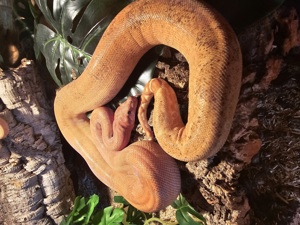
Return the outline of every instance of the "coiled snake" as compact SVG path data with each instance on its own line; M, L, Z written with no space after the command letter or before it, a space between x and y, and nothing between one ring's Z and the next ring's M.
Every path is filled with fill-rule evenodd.
M98 45L88 66L80 77L58 91L55 101L55 115L60 129L67 141L81 154L97 177L108 186L117 191L136 207L143 211L150 212L164 208L176 198L180 190L180 177L175 161L168 154L177 159L187 161L206 158L217 152L223 145L228 135L237 102L240 86L242 63L239 45L235 34L223 17L204 2L192 0L137 0L122 10L110 24ZM146 134L151 137L151 131L147 127L145 113L149 99L154 93L154 132L159 144L152 141L142 141L136 142L124 148L127 143L123 141L123 135L119 135L131 128L136 106L136 98L129 98L114 115L103 106L115 97L125 83L141 56L154 46L159 44L168 45L178 50L186 57L190 68L188 119L187 124L183 124L180 117L176 96L172 90L164 81L157 79L151 81L146 87L139 113L140 120L146 130ZM93 110L91 121L87 118L86 113Z

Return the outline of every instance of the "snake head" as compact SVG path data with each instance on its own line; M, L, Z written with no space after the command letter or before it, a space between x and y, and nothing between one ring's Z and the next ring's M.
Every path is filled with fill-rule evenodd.
M129 97L126 101L119 106L114 113L110 108L102 106L94 109L91 115L90 123L90 127L93 138L94 143L97 147L100 152L102 148L103 149L109 149L113 151L119 151L123 149L128 143L130 139L131 132L135 124L135 117L137 105L137 99L134 97Z
M118 107L115 113L115 117L114 119L117 124L127 130L127 129L131 131L133 129L135 122L135 117L136 113L137 105L138 102L136 97L130 96L127 100Z

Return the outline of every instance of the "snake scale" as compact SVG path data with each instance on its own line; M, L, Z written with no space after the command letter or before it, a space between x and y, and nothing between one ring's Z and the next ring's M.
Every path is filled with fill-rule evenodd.
M239 93L241 78L242 62L240 48L235 33L222 16L203 1L187 0L137 0L126 7L117 15L106 30L96 48L91 60L82 75L76 80L58 90L54 105L56 119L62 133L71 146L80 153L96 176L104 183L124 196L132 205L145 212L151 212L159 210L170 204L177 196L180 190L180 176L174 158L185 161L201 159L208 157L215 153L222 147L229 133ZM148 137L153 137L152 131L147 127L145 114L149 100L154 94L154 132L159 144L150 140L138 141L126 147L128 137L124 133L130 133L137 103L135 97L130 97L114 114L103 106L114 98L123 86L139 60L150 48L160 44L168 45L178 50L186 57L190 68L188 119L187 124L182 123L180 116L176 97L173 90L163 81L159 79L152 80L146 85L139 111L139 117ZM87 118L86 113L93 110L91 121Z

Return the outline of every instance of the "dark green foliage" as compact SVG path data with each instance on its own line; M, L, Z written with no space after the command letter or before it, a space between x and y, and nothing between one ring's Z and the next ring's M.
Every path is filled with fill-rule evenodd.
M43 0L36 0L37 5L48 23L47 26L43 24L38 24L36 28L36 33L35 37L36 45L36 54L42 53L46 60L47 67L53 79L59 86L64 85L72 81L74 77L77 77L81 74L88 63L95 48L107 26L117 13L130 2L126 0L78 0L74 1L70 0L54 0L50 6Z
M174 224L185 225L205 225L206 223L204 217L192 208L181 194L180 194L178 198L172 205L176 210L176 218L178 222L171 222L163 221L149 213L145 213L138 210L131 205L121 196L117 196L114 198L115 202L120 203L123 205L121 208L114 208L111 206L107 207L102 210L97 210L95 209L99 202L99 197L96 195L92 195L88 200L83 197L76 197L73 209L71 213L62 221L60 225L70 225L74 224L79 225L146 225L150 223L150 221L155 221L165 225L169 224L176 225Z
M189 204L184 197L180 194L178 198L172 205L173 208L177 209L176 212L176 217L180 225L206 225L205 218L199 213L191 206ZM195 220L193 217L197 218L200 221L195 221Z
M93 224L106 225L116 225L121 223L119 222L122 222L124 216L124 212L122 209L116 208L115 209L111 206L106 208L103 210L96 212L95 209L99 202L99 198L97 195L93 195L87 200L86 198L82 197L76 197L74 204L73 210L72 211L67 218L66 218L59 224L62 225L70 225L74 224L83 225Z

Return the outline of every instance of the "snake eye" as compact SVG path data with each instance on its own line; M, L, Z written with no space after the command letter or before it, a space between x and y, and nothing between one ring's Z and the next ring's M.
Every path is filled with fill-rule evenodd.
M128 111L127 114L130 115L131 115L131 111Z

